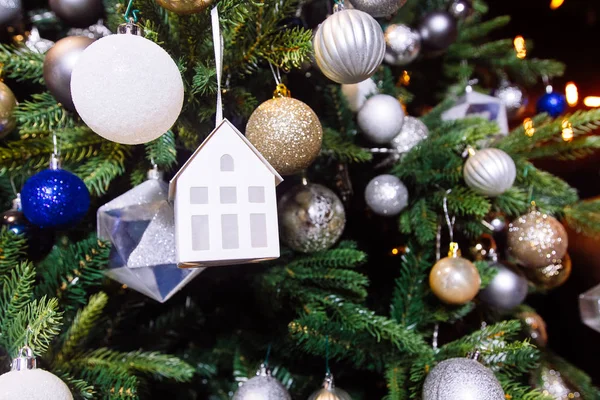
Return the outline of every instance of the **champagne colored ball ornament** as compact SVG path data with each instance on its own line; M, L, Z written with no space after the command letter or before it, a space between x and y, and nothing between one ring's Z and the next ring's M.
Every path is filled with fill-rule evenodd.
M345 84L341 85L342 92L348 103L349 108L354 112L358 112L362 107L369 97L378 93L377 84L370 78L355 84Z
M502 387L492 371L475 360L467 358L453 358L441 362L430 371L424 383L423 392L423 400L463 400L467 399L480 400L506 400Z
M56 100L62 104L66 109L75 110L71 95L71 77L73 69L83 52L94 40L87 37L75 36L66 37L56 42L54 46L46 53L44 60L44 69L43 67L44 80L49 90Z
M313 45L317 64L325 76L334 81L341 84L354 84L365 80L373 75L382 62L385 52L385 42L382 30L376 20L367 13L354 9L336 11L320 25L314 37Z
M375 177L370 181L365 190L365 200L370 209L376 214L384 216L397 216L408 204L408 191L405 185L396 176L386 174Z
M474 299L478 292L481 284L481 279L478 271L474 264L468 260L459 256L458 243L451 242L450 247L449 256L441 259L434 265L430 273L429 280L430 287L432 291L439 299L445 303L453 305L460 305L465 304Z
M250 116L246 129L246 137L281 175L288 175L300 172L308 167L318 155L321 148L323 131L318 117L310 107L301 101L285 96L280 97L276 96L260 105Z
M470 0L456 0L449 6L449 13L456 18L461 20L466 18L472 14L473 10L473 6Z
M519 119L523 114L529 101L522 88L505 80L500 84L499 88L494 91L494 96L500 99L506 108L508 119Z
M497 269L497 273L488 286L480 292L479 297L483 302L490 306L503 311L507 311L511 310L524 302L528 292L528 284L527 280L520 271L513 267L497 262L492 263L493 268Z
M567 281L571 274L572 268L571 258L567 252L562 259L553 260L550 264L544 267L534 268L529 268L524 271L528 279L538 287L548 290L553 289L562 285Z
M34 400L73 400L73 396L65 383L55 375L47 371L41 369L37 369L36 360L30 348L23 348L18 358L14 359L12 364L11 371L0 376L0 399L5 400L13 399Z
M525 311L517 314L517 318L521 320L525 327L525 332L528 337L532 339L535 345L539 347L545 347L548 341L548 337L547 330L545 322L542 317L538 314L534 312L530 311Z
M138 35L140 31L138 26L131 24L124 24L119 27L120 34L107 36L96 41L86 48L73 69L71 80L71 93L73 102L77 111L85 123L95 132L106 139L123 144L139 144L149 142L163 135L176 121L183 106L184 92L183 82L177 66L168 53L155 43Z
M0 0L0 27L4 28L11 25L19 20L22 12L22 7L21 0Z
M384 59L388 64L402 66L409 64L417 58L421 49L421 39L418 32L405 25L399 24L392 24L387 27L384 34L386 45L386 51Z
M455 42L458 36L458 27L456 19L449 13L442 11L436 11L426 15L419 26L419 31L423 45L427 48L433 50L445 50L452 44Z
M308 253L324 250L335 244L343 232L346 222L345 211L342 203L338 196L331 190L319 184L297 185L283 195L278 204L278 208L281 239L289 247L299 252Z
M102 0L49 0L50 9L62 20L71 26L76 27L83 28L95 23L98 19L102 17L103 9L103 5Z
M0 81L0 139L6 136L12 132L16 126L16 120L14 116L14 110L17 104L17 101L14 94L10 88L4 83Z
M487 148L475 152L467 160L463 169L463 176L466 184L479 194L491 197L495 197L500 195L510 188L511 188L516 178L516 167L514 162L510 156L500 149L491 148Z
M389 16L397 12L408 0L351 0L351 3L354 8L367 13L376 18L385 17Z
M323 382L322 388L314 392L307 400L352 400L351 396L345 391L335 386L333 376L328 372Z
M565 229L561 223L554 218L546 214L534 209L527 214L520 216L509 225L508 240L509 250L522 266L533 268L539 268L548 266L554 260L563 258L566 253L568 245L568 237Z
M271 371L263 364L257 372L256 376L249 379L237 390L233 397L233 400L291 400L291 397L285 387L276 378L271 375Z
M391 141L391 146L400 153L407 153L422 141L428 137L429 133L427 126L419 119L411 116L405 116L400 133Z
M404 122L405 114L401 104L395 97L384 94L378 94L369 98L357 114L357 122L365 137L374 143L381 144L389 143L393 139L400 133Z
M198 13L202 12L210 6L213 0L156 0L157 4L166 9L180 15L186 15Z

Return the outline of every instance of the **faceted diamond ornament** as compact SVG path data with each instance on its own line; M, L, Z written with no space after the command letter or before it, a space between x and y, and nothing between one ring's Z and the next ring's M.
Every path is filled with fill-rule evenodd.
M498 98L473 91L468 91L465 95L458 100L455 106L451 108L442 114L442 119L448 121L471 117L480 117L497 123L500 129L500 132L504 135L508 134L508 123L506 107L502 101Z
M584 324L600 333L600 285L598 285L579 296L579 305L581 317Z
M161 179L155 171L150 171L154 174L146 181L101 207L98 211L97 217L98 235L101 239L110 241L113 246L106 275L141 293L160 302L167 300L204 269L181 270L177 266L175 244L174 214L172 206L168 201L168 184Z

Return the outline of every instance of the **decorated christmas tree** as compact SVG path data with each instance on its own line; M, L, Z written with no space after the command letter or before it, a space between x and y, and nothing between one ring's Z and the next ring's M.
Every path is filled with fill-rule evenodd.
M497 38L511 18L491 15L483 0L179 0L0 0L0 68L0 200L4 208L0 241L0 399L232 399L240 400L311 399L534 400L600 397L587 374L551 351L543 318L528 304L529 294L541 295L565 283L571 271L568 231L591 237L600 236L600 200L582 200L569 184L541 168L540 160L583 159L600 143L591 131L600 125L600 110L570 111L565 96L550 84L566 67L557 61L536 59L526 38ZM583 321L598 330L598 289L581 297ZM535 94L544 83L546 94Z

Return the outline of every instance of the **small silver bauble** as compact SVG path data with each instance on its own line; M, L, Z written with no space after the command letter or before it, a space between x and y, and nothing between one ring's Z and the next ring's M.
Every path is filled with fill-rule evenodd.
M325 20L319 27L314 37L313 46L317 64L325 76L334 81L343 84L351 84L361 82L373 75L382 62L385 52L385 42L382 30L378 22L367 13L354 9L348 9L336 12Z
M76 27L86 27L94 23L102 16L103 10L103 4L102 0L49 0L50 9L55 13L57 17L64 21L71 26Z
M409 151L422 141L428 137L429 132L427 127L420 119L410 116L405 116L403 124L400 132L391 142L392 147L400 153L405 153Z
M0 0L0 27L4 28L16 22L20 19L22 11L22 7L21 0Z
M257 372L256 376L248 380L238 389L234 395L233 400L291 400L291 397L285 387L276 378L272 376L270 370L263 364Z
M478 151L471 155L465 164L463 171L463 176L467 185L480 194L491 197L495 197L500 195L510 188L511 188L516 178L516 167L514 162L510 156L500 149L491 148L487 148Z
M515 269L498 262L495 262L491 265L499 271L485 289L480 292L479 297L482 301L491 306L498 309L507 311L512 309L523 303L528 293L528 284L527 280L522 273Z
M354 8L365 12L376 18L382 17L386 17L397 12L399 8L405 4L407 0L351 0L351 3Z
M401 104L395 97L384 94L379 94L369 98L357 114L357 122L365 137L372 142L380 144L388 143L398 135L401 131L404 121L405 114Z
M473 6L470 0L456 0L449 6L449 11L451 15L458 19L464 19L471 15L473 11Z
M281 239L286 245L297 251L307 253L324 250L335 244L343 232L346 220L344 207L340 199L333 191L319 184L307 184L294 187L283 195L278 204Z
M421 48L421 40L418 32L405 25L399 24L392 24L387 27L384 34L386 43L386 51L384 59L388 64L401 66L409 64L416 59L420 52Z
M399 214L408 204L408 191L405 185L396 176L385 174L373 178L368 184L365 190L365 199L368 206L374 213L384 216L394 216Z
M503 389L492 371L473 359L465 358L453 358L441 362L430 371L425 381L423 389L423 400L463 400L467 399L486 400L505 400Z
M495 97L499 98L505 106L507 111L507 116L511 119L519 118L525 110L528 103L528 100L523 90L518 86L507 81L503 81L498 89L494 93Z
M419 27L419 32L422 43L426 48L433 50L444 50L457 40L458 34L458 27L456 19L449 13L442 11L436 11L428 14L424 17Z
M310 396L308 400L352 400L351 396L345 391L339 388L335 387L333 377L329 372L325 378L323 383L322 388L316 391Z
M378 93L377 84L370 78L355 84L345 84L341 85L341 89L343 94L347 101L349 108L354 112L358 112L362 107L367 100L369 96L371 96Z

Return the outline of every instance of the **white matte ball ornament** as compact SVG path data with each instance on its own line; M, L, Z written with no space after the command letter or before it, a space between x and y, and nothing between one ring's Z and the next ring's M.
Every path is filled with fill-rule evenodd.
M405 114L401 104L395 97L384 94L379 94L369 98L357 114L357 122L365 137L374 143L381 144L389 143L393 139L401 132L403 126Z
M468 159L464 166L463 173L464 179L467 185L480 194L491 197L495 197L500 195L513 186L516 176L516 167L514 162L510 156L502 150L493 148L487 148L478 151Z
M313 43L316 61L323 74L333 81L342 84L354 84L365 80L373 75L383 60L385 52L385 42L383 32L379 24L373 17L366 13L355 9L349 9L336 12L325 20L319 27L315 35Z
M375 213L382 216L394 216L399 214L408 204L408 191L406 187L399 178L392 175L385 174L375 177L370 181L365 190L365 200L370 209Z
M166 51L152 41L133 34L119 34L108 36L98 40L85 49L73 70L71 80L71 91L73 102L77 111L85 123L97 134L109 140L124 144L140 144L149 142L159 137L172 127L181 112L184 96L184 87L180 73L175 63Z
M350 109L354 112L358 112L362 107L369 97L373 95L378 93L377 84L370 78L355 84L345 84L341 85L341 89L343 94L347 101Z

